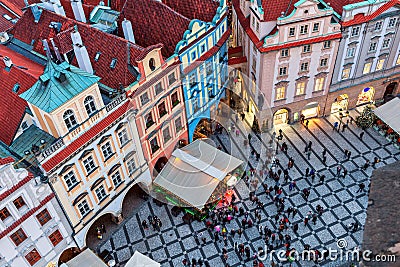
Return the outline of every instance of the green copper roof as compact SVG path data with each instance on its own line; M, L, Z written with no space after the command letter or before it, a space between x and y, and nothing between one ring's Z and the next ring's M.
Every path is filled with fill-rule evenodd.
M51 112L82 92L89 87L100 80L99 77L88 73L76 67L64 62L59 65L49 60L43 74L42 74L37 82L28 90L19 96L24 99L29 103L48 113Z

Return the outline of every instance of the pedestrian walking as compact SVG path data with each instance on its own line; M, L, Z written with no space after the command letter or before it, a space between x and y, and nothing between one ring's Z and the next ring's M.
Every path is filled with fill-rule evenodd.
M310 171L311 170L307 167L305 171L305 176L308 177Z
M324 183L324 181L326 176L325 175L321 175L320 178L320 183Z
M360 140L363 140L364 132L365 131L361 132L359 136Z
M342 126L342 132L344 132L347 126L348 125L344 124Z
M312 146L312 141L309 141L308 145L308 149L311 150Z
M348 151L347 156L347 160L349 160L351 156L351 151Z
M306 120L305 124L305 128L307 128L308 130L309 120Z
M341 167L339 166L337 166L337 169L336 176L340 176L341 171Z
M343 178L345 178L348 172L346 168L343 168Z
M326 148L324 148L322 154L322 156L325 156L327 152Z
M314 172L311 176L312 183L313 183L315 178L315 174Z
M300 116L301 123L304 124L305 117L302 113Z
M309 159L310 161L311 151L311 150L308 150L306 153L308 161Z
M327 156L326 158L325 154L322 158L322 161L325 166L326 164Z
M101 231L102 233L106 233L106 229L104 224L101 224Z
M308 216L307 215L304 219L304 225L307 225L309 220Z
M363 192L364 192L365 188L365 184L361 183L359 184L359 188L356 192L356 193Z
M366 161L363 166L363 170L367 170L370 164L369 160L366 160Z
M333 127L333 131L337 130L339 125L339 123L338 122L334 122Z
M315 226L316 224L317 218L317 214L313 214L312 217L312 221Z

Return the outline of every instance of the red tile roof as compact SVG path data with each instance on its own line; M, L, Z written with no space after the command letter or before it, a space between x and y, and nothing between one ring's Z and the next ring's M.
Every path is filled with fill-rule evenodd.
M48 159L47 161L42 164L42 166L47 173L65 160L81 147L88 143L91 139L95 137L119 118L127 111L130 103L126 101L124 104L103 119L71 143L65 148L58 152L53 156Z
M49 195L43 200L40 203L37 207L35 207L27 212L19 219L0 233L0 239L4 237L14 230L15 228L19 226L27 219L40 209L52 199L54 198L54 193L52 193Z
M163 57L169 57L174 53L177 43L183 39L183 34L188 28L190 20L166 5L160 2L153 0L142 0L138 1L130 0L125 2L123 9L119 17L119 31L120 36L123 36L121 23L124 18L131 21L136 43L143 47L146 47L160 43L164 45L162 51Z
M5 158L0 158L0 165L3 165L11 163L15 161L12 157L7 157ZM1 194L0 197L0 202L2 198L1 199Z
M342 23L342 26L346 27L350 26L364 23L373 19L380 15L387 10L392 7L400 4L400 0L391 0L383 5L374 12L372 14L365 16L362 14L357 14L352 20L346 21Z
M47 10L43 10L39 22L35 24L31 10L29 8L16 24L12 31L14 37L28 44L35 40L33 47L35 51L45 55L41 40L53 38L55 43L59 48L61 53L65 53L72 50L72 42L70 34L76 24L83 42L87 49L94 70L96 75L102 78L101 82L112 88L119 88L121 84L125 87L132 83L137 79L129 70L127 61L129 57L132 65L136 65L135 58L145 49L135 44L129 43L129 50L128 47L128 41L122 38L103 32L88 25L56 14ZM51 22L58 22L62 23L61 32L57 33L54 29L49 27ZM118 60L114 69L110 67L110 63L114 58ZM93 59L99 51L101 54L97 62ZM78 66L75 58L71 64Z
M228 65L232 65L239 64L247 62L247 57L245 56L241 57L235 57L228 59Z
M22 13L22 8L26 7L25 6L25 4L24 0L1 0L0 3L4 4L6 6L19 16L22 16L23 12ZM29 2L31 2L30 0Z
M6 70L4 61L1 57L0 61L0 107L0 140L7 145L11 144L18 129L26 109L27 105L26 101L19 97L18 95L24 92L32 86L43 72L44 67L24 57L5 46L0 45L0 54L2 57L7 56L12 60L13 64L10 70ZM14 87L18 83L20 87L17 94L12 91ZM18 66L24 67L25 69L19 68Z
M211 0L184 0L186 1L178 0L162 0L163 3L170 7L177 12L190 19L197 19L201 20L205 22L211 22L216 14L216 11L219 6L219 2Z
M0 32L3 32L9 30L14 24L9 20L4 17L6 14L11 20L15 19L18 19L22 14L22 10L13 3L7 0L0 0Z
M243 48L242 46L239 46L235 47L230 47L228 50L228 55L232 55L237 53L241 53L243 52Z

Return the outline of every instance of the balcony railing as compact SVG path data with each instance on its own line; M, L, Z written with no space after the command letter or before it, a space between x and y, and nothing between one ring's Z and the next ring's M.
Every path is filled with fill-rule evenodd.
M62 147L64 147L64 142L62 138L60 138L54 143L43 151L38 157L38 159L40 162L47 158L48 157L56 151Z

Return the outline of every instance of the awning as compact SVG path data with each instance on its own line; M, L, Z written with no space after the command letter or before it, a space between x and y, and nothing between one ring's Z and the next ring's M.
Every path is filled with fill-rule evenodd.
M135 252L128 262L126 263L125 267L159 267L161 266L160 263L159 263L144 255L137 251L135 251Z
M398 133L400 133L400 98L397 97L377 108L373 111L377 117L378 117L393 130Z
M73 267L80 267L84 266L97 267L108 267L92 250L88 249L86 249L78 255L66 263L64 266Z
M241 165L244 162L200 140L196 140L190 144L180 149L175 150L167 163L154 181L155 184L165 189L189 204L199 209L203 208L212 194L219 184L227 175Z

